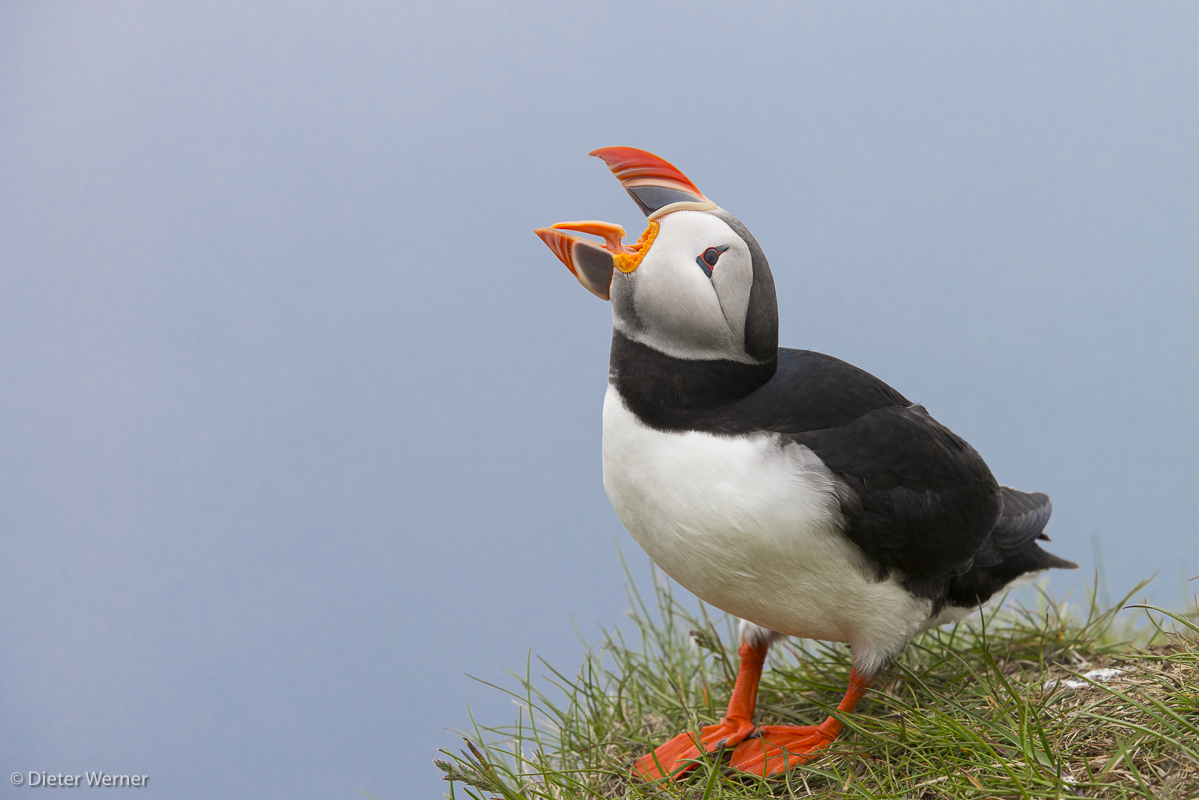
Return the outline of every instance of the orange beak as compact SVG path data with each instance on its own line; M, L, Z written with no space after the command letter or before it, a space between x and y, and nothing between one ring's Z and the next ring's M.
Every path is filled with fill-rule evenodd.
M658 223L651 221L645 233L632 247L623 244L624 230L622 226L600 221L560 222L548 228L538 228L535 232L570 270L584 287L603 300L609 300L611 281L615 268L627 274L636 269L657 234ZM604 245L563 232L564 229L604 237Z
M629 274L637 268L658 233L656 218L672 211L685 209L706 210L717 208L684 174L668 162L648 152L628 147L608 147L595 150L589 154L602 158L649 220L647 230L633 246L623 245L624 230L621 226L601 221L587 221L560 223L534 231L586 288L604 301L610 299L610 286L615 269ZM568 230L603 237L603 244L562 232Z

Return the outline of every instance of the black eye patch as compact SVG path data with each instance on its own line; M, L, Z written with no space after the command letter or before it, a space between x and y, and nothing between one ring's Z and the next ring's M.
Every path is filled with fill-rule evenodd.
M709 247L701 255L697 257L697 263L709 278L712 276L712 269L716 264L721 254L727 250L728 246Z

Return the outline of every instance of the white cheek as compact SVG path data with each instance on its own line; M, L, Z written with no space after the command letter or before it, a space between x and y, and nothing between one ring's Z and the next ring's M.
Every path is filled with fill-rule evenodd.
M753 281L752 258L747 247L741 243L731 247L719 260L713 271L711 282L717 296L732 341L739 347L744 347L744 330L749 304L749 298Z
M660 230L644 259L632 274L614 276L613 307L615 327L630 338L676 358L703 360L723 359L756 363L745 351L744 330L749 294L753 281L752 260L748 248L724 221L705 213L679 210L660 219ZM728 247L709 277L696 260L706 247L722 244Z
M666 251L656 253L652 250L639 268L638 285L634 300L638 316L644 320L653 320L653 330L665 339L702 350L725 350L733 340L714 288L697 264L688 265L683 254Z

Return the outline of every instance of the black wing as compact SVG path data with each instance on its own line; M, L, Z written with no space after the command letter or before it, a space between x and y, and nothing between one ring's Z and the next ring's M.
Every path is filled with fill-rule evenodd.
M886 574L898 569L911 581L935 580L963 573L970 568L979 549L989 542L1002 508L1000 488L982 458L971 446L878 378L835 358L811 352L780 350L778 370L768 383L732 410L741 418L751 417L761 429L777 431L810 448L846 485L841 507L848 523L844 532Z
M794 440L810 448L852 491L842 505L847 524L844 533L887 573L896 568L911 580L939 579L964 572L972 565L976 553L990 535L1000 511L998 485L980 455L963 440L931 418L923 408L914 406L876 410L840 427L791 435Z

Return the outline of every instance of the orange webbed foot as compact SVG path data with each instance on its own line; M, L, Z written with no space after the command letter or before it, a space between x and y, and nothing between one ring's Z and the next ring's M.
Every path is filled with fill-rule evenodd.
M677 777L685 773L695 766L694 760L701 756L701 748L696 742L696 735L693 731L678 735L638 760L633 767L634 774L642 779L657 780L667 777ZM725 746L733 746L743 742L755 731L749 719L726 719L721 724L702 727L698 743L702 746L702 752L713 752Z
M838 736L841 725L830 719L821 725L809 726L764 726L758 729L758 737L743 741L733 752L730 764L736 770L762 776L769 776L783 773L791 767L812 760Z

